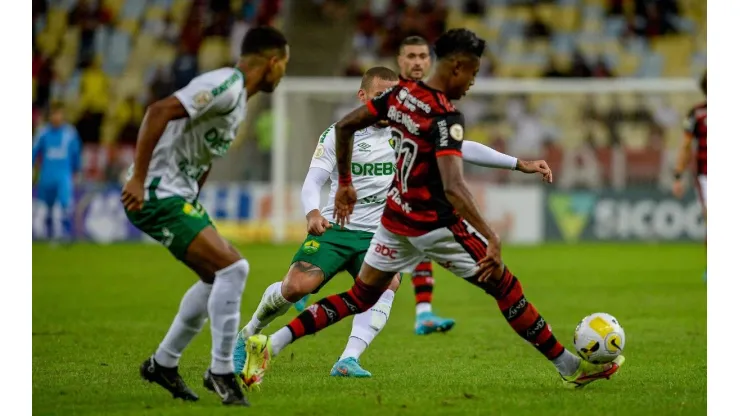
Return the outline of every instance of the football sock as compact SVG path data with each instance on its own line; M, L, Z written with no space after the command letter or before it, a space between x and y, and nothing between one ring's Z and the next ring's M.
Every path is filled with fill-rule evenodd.
M564 354L565 349L558 341L553 334L550 326L538 312L536 308L524 296L520 281L505 267L502 278L494 286L484 283L479 283L474 278L469 281L483 288L496 299L500 310L511 327L524 339L530 343L549 360L554 360Z
M213 286L198 280L185 294L180 304L179 310L162 342L155 353L154 358L159 365L170 368L177 367L181 354L194 337L200 332L208 316L207 306L209 297Z
M49 240L53 240L55 236L54 224L53 217L53 205L48 208L47 214L45 219L46 235Z
M246 260L242 259L229 266L216 272L212 292L208 302L208 314L211 321L212 343L212 350L211 373L219 375L233 373L234 369L232 356L237 334L240 316L241 299L249 271L249 265Z
M415 291L416 309L417 315L427 312L431 312L432 308L431 306L434 282L432 274L432 261L424 260L416 266L412 274L412 282Z
M364 312L371 308L379 299L386 289L369 286L355 278L355 283L349 291L323 298L305 310L290 322L287 326L273 335L272 341L273 354L277 354L284 346L306 335L313 334L335 323L348 316ZM291 336L287 338L285 328L289 330Z
M353 325L349 340L346 348L339 359L350 357L358 358L377 335L383 328L388 320L395 294L396 293L388 288L381 296L377 303L370 309L360 314L355 315L353 321Z
M63 209L62 220L62 230L61 239L72 239L73 236L72 231L72 220L73 214L70 209Z
M245 337L257 334L276 318L286 313L293 304L284 298L281 292L282 288L282 282L275 282L269 286L265 291L257 308L248 324L246 326L246 330Z
M350 357L357 359L359 359L360 355L365 351L365 349L370 345L361 339L350 335L346 348L340 357L340 360Z
M555 366L559 373L565 376L569 376L574 374L578 370L580 363L580 358L566 349L564 349L562 354L551 361Z

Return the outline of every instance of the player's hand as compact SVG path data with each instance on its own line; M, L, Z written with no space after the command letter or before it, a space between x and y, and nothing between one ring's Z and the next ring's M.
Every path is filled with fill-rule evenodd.
M486 282L495 278L500 278L503 271L503 263L501 257L501 241L497 234L494 237L488 240L488 244L486 256L477 263L479 267L478 278L478 282Z
M309 234L317 236L321 236L327 229L332 227L332 225L325 217L321 216L318 210L311 210L307 215L307 230Z
M684 195L684 188L682 180L678 179L675 179L672 188L672 192L675 197L679 199L683 197Z
M124 186L122 192L121 200L124 206L127 211L138 211L143 208L144 200L144 182L135 178L131 178Z
M354 206L357 200L356 190L352 184L346 185L339 185L335 197L335 205L334 216L336 223L343 227L344 226L349 223L349 218L353 211Z
M553 175L551 170L549 166L546 161L542 160L531 161L517 160L517 164L516 169L524 173L530 174L535 173L541 173L543 182L552 183L553 181Z

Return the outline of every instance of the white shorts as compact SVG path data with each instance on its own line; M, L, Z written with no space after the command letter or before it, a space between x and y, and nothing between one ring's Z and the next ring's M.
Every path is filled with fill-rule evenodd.
M381 224L375 233L369 248L365 256L365 262L374 268L386 272L408 272L414 269L417 264L427 257L431 260L436 262L458 276L464 278L473 277L478 271L477 262L486 255L487 242L470 224L462 220L456 224L449 227L437 229L418 237L409 237L395 234L389 231Z
M707 206L707 175L697 175L697 186L698 196L705 210Z

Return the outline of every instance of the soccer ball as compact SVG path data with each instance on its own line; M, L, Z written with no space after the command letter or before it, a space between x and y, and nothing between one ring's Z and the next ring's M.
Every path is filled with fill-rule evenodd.
M584 318L577 326L575 330L574 341L575 349L582 358L593 363L604 363L611 362L621 354L625 345L625 332L619 323L616 318L606 313L594 313Z

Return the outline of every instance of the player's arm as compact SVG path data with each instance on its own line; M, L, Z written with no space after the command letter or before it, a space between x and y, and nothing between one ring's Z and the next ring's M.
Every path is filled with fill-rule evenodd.
M350 168L354 133L359 130L370 126L381 120L385 120L390 95L394 89L392 88L381 95L371 100L367 101L365 105L356 109L335 124L336 148L336 161L340 184L351 181L351 175Z
M693 108L688 114L684 121L684 138L679 150L679 153L676 165L675 176L675 180L680 180L681 176L688 165L692 154L692 144L693 140L696 135L696 121Z
M679 150L679 154L676 166L675 175L675 179L680 179L682 175L689 163L692 153L692 143L694 138L693 134L685 133L684 138L681 145Z
M500 238L484 219L469 189L464 181L462 151L464 119L459 112L438 117L432 129L432 137L435 143L436 149L437 162L443 184L445 195L458 213L488 240L488 254L481 262L481 269L480 280L486 280L492 275L500 277L503 270L500 258Z
M38 155L42 152L45 145L46 128L42 127L37 133L33 140L32 155L32 164L34 168L37 161Z
M544 160L530 161L522 160L497 151L480 143L468 141L462 142L462 156L464 161L480 166L494 168L513 170L517 170L526 173L541 173L544 181L552 182L552 173L548 165Z
M148 169L154 149L162 136L168 123L171 121L187 117L188 113L182 103L174 96L169 96L150 105L147 109L142 122L137 139L134 160L134 170L132 179L139 181L143 184L147 174Z
M307 232L313 235L322 235L331 225L328 220L321 216L319 209L321 188L325 184L336 167L335 130L335 126L330 126L320 137L309 167L309 170L304 181L301 193L301 200L304 212L307 222Z
M679 149L679 154L676 163L674 174L673 194L678 198L682 197L684 192L682 178L684 172L689 164L692 153L692 145L695 135L696 123L693 108L687 116L684 122L684 137Z
M143 208L144 183L154 150L169 122L187 117L196 119L212 111L224 111L234 104L238 98L238 91L235 83L225 88L220 87L229 81L230 73L225 73L220 77L212 76L208 78L198 77L192 81L185 87L168 97L158 101L148 107L140 128L135 151L133 176L124 187L122 195L122 201L127 210L135 210Z

